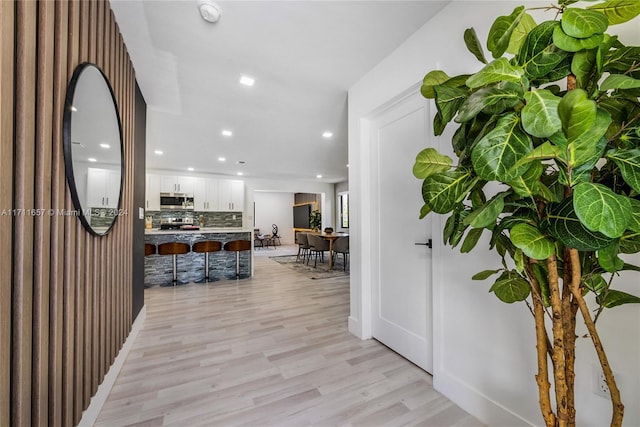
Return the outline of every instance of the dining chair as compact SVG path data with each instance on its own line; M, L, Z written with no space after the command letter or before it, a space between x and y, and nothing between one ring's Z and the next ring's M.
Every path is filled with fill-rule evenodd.
M315 254L314 267L318 266L317 265L317 259L319 254L321 258L321 262L324 262L324 252L329 251L329 241L324 239L317 235L311 234L307 234L308 239L310 248L309 251L310 252L307 264L310 262L311 254Z
M335 255L339 253L343 255L343 264L344 262L343 268L345 272L348 260L349 250L349 236L340 237L334 241L333 246L333 250L334 262L337 255Z
M299 248L296 260L296 264L302 254L302 262L304 263L306 258L309 254L310 245L309 245L307 233L299 232L296 235L296 239L298 243Z

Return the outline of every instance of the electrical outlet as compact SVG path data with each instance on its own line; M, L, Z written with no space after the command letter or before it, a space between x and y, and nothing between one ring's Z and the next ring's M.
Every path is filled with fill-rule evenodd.
M599 367L594 366L593 371L593 392L596 394L606 398L610 398L610 393L609 388L606 382L604 374Z

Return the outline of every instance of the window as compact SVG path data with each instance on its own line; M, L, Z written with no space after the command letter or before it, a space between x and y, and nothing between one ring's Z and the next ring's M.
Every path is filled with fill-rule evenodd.
M339 193L340 218L340 223L342 228L349 228L349 202L348 191L343 193Z

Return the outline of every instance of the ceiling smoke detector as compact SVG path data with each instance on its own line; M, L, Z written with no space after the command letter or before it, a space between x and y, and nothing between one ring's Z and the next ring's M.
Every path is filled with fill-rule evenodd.
M221 14L221 10L219 6L214 2L210 0L200 0L199 3L199 10L201 15L203 19L209 22L214 23L218 21Z

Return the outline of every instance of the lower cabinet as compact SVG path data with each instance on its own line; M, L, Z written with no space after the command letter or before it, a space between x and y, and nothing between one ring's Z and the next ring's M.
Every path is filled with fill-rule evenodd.
M117 208L118 206L121 176L120 171L106 169L88 168L87 177L87 207L92 207Z

